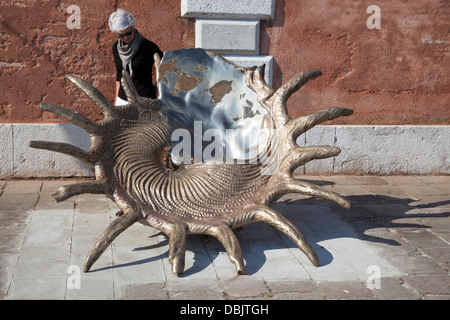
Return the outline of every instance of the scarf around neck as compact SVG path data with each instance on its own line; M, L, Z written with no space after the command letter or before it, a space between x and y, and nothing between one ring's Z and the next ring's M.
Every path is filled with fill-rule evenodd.
M137 29L134 29L134 37L131 43L128 44L124 44L121 39L118 40L117 49L124 69L125 69L127 65L129 68L130 76L133 77L132 63L132 59L140 47L144 38L138 31Z

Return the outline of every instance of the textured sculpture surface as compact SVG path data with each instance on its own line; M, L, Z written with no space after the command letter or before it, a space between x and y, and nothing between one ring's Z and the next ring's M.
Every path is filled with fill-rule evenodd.
M118 107L111 105L99 90L80 78L72 75L66 76L94 101L106 117L100 122L94 122L80 114L55 105L41 104L41 108L59 115L90 133L92 146L86 151L69 144L44 141L30 141L31 147L64 153L82 160L92 166L96 180L62 187L53 195L58 202L83 193L104 194L115 202L121 210L93 247L85 262L84 271L87 272L113 240L135 222L145 223L165 233L169 238L169 257L173 273L178 274L184 271L187 234L198 234L216 237L223 245L238 274L245 274L244 260L238 239L233 230L254 222L268 223L289 237L315 266L319 265L318 257L306 239L295 226L270 206L287 193L298 193L331 200L346 208L350 206L347 200L335 193L313 184L295 179L292 175L295 169L311 160L331 157L339 154L340 150L333 146L319 146L301 147L296 144L297 137L319 123L352 114L352 110L341 108L330 108L293 119L287 113L286 103L289 97L307 82L321 75L319 70L303 71L275 91L264 82L264 67L245 68L234 65L222 58L197 48L165 52L163 60L156 58L159 99L149 99L138 96L126 71L122 80L130 104Z

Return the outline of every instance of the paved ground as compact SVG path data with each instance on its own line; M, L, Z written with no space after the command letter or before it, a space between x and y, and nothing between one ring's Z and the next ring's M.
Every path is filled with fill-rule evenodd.
M54 203L51 195L59 186L71 183L75 180L52 180L0 181L0 298L5 299L263 299L450 299L450 176L301 176L347 196L353 206L349 211L329 202L296 195L285 196L275 207L303 232L318 253L321 263L321 267L315 268L289 239L268 225L260 223L247 226L237 233L243 250L248 275L238 277L223 248L215 239L206 244L198 235L188 237L185 274L177 278L170 271L170 264L167 259L168 245L167 236L152 228L137 223L117 238L87 274L81 271L85 258L96 239L115 216L116 205L102 195L81 195L59 204Z

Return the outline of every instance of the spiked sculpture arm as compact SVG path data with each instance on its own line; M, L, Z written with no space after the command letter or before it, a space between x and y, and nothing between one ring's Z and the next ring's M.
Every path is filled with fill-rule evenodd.
M260 156L265 154L267 162L221 163L208 161L187 165L172 166L170 153L171 135L176 128L170 112L182 110L182 106L174 106L172 101L180 101L179 96L196 89L201 95L212 94L214 98L208 99L214 108L226 94L231 95L239 88L232 87L241 80L229 82L220 81L209 84L209 80L216 64L220 64L220 70L230 68L226 61L213 55L206 55L201 48L167 53L162 61L155 56L160 90L176 79L176 85L169 90L174 100L167 100L163 94L157 100L139 97L127 72L123 73L122 84L127 95L128 104L121 107L112 106L99 90L80 78L72 75L66 77L78 87L98 106L105 116L101 122L94 122L71 110L48 104L41 104L42 109L57 114L87 131L91 136L91 147L87 150L82 150L69 144L43 141L30 141L30 147L59 152L75 157L91 165L95 173L95 181L70 185L58 189L54 196L57 201L64 201L72 196L84 193L104 194L116 202L121 212L101 236L86 259L84 270L86 273L114 239L136 221L143 221L167 234L169 238L169 260L175 274L183 273L187 234L202 234L216 237L223 245L238 274L245 274L245 266L238 239L232 230L254 222L268 223L288 236L306 255L315 266L320 265L317 256L309 243L293 224L269 207L287 193L298 193L332 200L344 207L349 208L349 202L337 194L319 186L295 179L292 174L296 168L312 160L336 156L341 152L337 147L327 146L300 147L296 143L297 137L318 124L338 117L352 115L352 110L332 107L293 119L288 115L286 103L290 96L309 81L321 75L319 70L304 71L290 80L276 91L264 82L264 67L247 69L240 67L234 68L243 73L243 83L255 93L257 101L266 114L264 118L273 133ZM193 55L215 60L209 64L195 64L190 73L182 69L182 62L188 64ZM269 164L276 164L276 170L270 174L262 174ZM176 58L166 58L173 53ZM207 89L198 89L207 84Z

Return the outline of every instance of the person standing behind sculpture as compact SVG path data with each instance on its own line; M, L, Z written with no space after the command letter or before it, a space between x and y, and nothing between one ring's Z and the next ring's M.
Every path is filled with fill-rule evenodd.
M164 54L156 44L142 36L135 27L135 19L132 14L122 9L118 9L109 16L108 23L110 29L118 39L112 46L116 69L116 78L115 105L123 105L128 103L125 92L120 82L124 68L130 75L138 93L141 97L156 98L156 90L153 84L152 75L154 60L154 54L158 53L161 58Z

